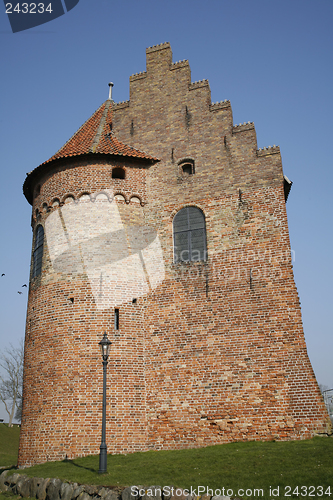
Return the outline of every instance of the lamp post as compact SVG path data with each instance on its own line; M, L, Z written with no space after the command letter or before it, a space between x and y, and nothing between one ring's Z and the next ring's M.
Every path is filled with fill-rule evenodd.
M107 337L106 332L104 332L103 338L99 343L103 361L103 395L102 418L102 433L100 449L99 468L99 474L106 473L107 471L107 456L106 433L106 378L108 359L111 342Z

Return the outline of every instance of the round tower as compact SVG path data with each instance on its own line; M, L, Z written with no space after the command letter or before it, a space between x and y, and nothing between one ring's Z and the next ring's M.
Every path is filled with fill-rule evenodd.
M114 389L108 397L108 440L112 440L114 450L129 451L145 449L146 437L145 408L143 392L143 379L142 298L151 285L145 263L151 244L156 251L156 233L143 226L143 214L146 197L146 171L157 159L119 142L112 132L112 102L109 98L56 154L27 175L23 189L28 202L32 205L33 242L26 333L22 429L20 441L19 466L27 466L49 460L56 460L95 453L99 451L102 402L102 367L98 344L105 330L114 344L109 364L108 379ZM136 391L129 393L129 387Z

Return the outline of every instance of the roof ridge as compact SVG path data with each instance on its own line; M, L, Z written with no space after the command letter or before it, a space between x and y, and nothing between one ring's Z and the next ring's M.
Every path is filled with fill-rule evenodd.
M102 134L104 130L106 121L108 114L110 106L112 102L113 101L109 100L105 103L105 108L96 133L91 146L89 149L89 152L94 153L96 150L99 144Z

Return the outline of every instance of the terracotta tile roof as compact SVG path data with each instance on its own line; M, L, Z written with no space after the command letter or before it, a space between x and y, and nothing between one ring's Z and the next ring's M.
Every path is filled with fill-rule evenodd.
M92 153L117 155L158 161L158 159L127 145L120 142L112 133L112 101L107 99L98 109L80 128L66 143L60 150L42 165L52 161L56 159Z
M54 161L64 158L76 157L81 155L96 154L114 155L148 161L150 164L160 160L130 146L124 144L117 139L112 132L112 105L113 101L107 99L95 112L78 130L65 144L63 147L48 160L44 162L27 174L23 187L23 191L29 203L32 204L34 183L39 174Z

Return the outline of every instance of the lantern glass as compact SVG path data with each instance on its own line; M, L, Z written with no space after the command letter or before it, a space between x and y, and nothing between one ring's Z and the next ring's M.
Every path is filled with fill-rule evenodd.
M104 332L104 334L103 338L99 343L101 353L103 360L107 360L108 356L109 356L109 352L111 344L111 342L107 337L106 332Z

